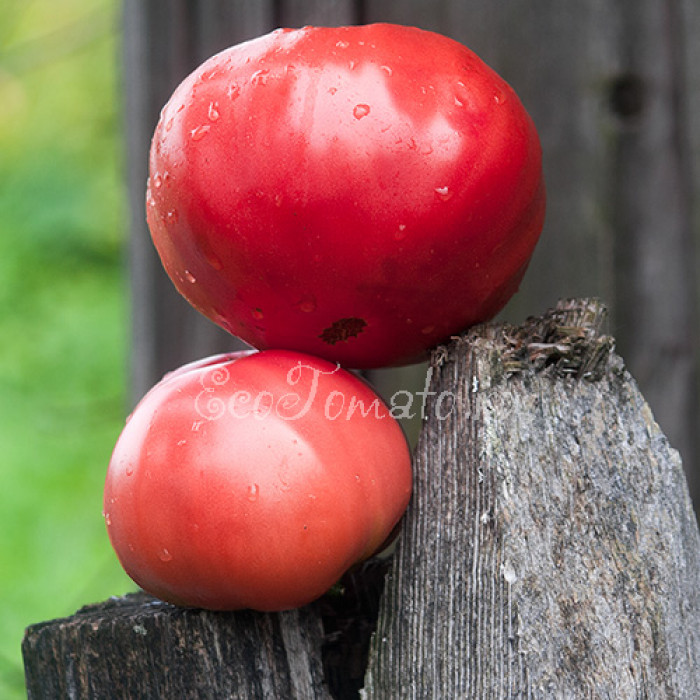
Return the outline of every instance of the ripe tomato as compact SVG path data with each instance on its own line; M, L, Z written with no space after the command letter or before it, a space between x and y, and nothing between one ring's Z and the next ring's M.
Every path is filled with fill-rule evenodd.
M542 228L545 205L540 146L535 127L512 88L471 51L449 38L410 27L379 25L281 30L223 51L200 66L178 87L163 110L152 141L146 217L163 265L180 292L203 314L257 348L283 347L307 352L358 368L418 362L430 347L473 324L495 316L518 287Z
M326 592L350 566L372 554L384 543L405 510L411 491L410 455L401 428L374 392L362 380L330 363L295 352L272 350L219 356L188 365L167 376L148 393L133 412L116 444L107 474L104 496L104 515L110 540L126 572L144 589L164 600L183 605L216 609L279 610L304 605Z

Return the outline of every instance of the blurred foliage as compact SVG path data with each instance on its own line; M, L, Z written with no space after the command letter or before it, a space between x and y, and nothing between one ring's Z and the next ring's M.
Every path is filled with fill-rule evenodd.
M70 614L78 607L134 588L120 569L107 540L101 513L102 486L109 455L124 421L127 359L125 261L126 216L121 137L119 2L111 0L0 0L0 338L0 611L0 699L24 698L20 643L26 625Z

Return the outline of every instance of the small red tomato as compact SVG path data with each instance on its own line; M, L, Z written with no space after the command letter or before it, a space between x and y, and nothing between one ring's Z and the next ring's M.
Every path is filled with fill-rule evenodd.
M533 123L511 87L466 47L444 36L410 27L379 25L281 30L229 49L209 59L182 82L164 108L152 141L146 218L165 269L180 292L203 314L257 348L282 347L308 352L353 367L374 367L419 362L431 346L497 313L517 289L542 228L545 208L540 145Z
M184 367L167 376L147 394L133 412L116 444L108 469L104 495L104 515L110 540L126 572L145 590L166 601L187 606L227 610L247 608L269 611L301 606L323 594L353 564L373 554L385 542L405 510L412 490L410 457L404 434L386 406L362 380L333 364L294 351L269 351L213 357Z

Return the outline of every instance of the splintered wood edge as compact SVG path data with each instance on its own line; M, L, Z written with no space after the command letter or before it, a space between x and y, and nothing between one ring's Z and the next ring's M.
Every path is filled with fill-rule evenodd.
M611 359L615 357L615 365L622 363L614 354L615 343L613 338L604 332L607 326L608 312L604 303L596 298L562 299L556 306L538 317L530 317L522 324L518 326L503 322L492 322L475 326L458 336L454 336L449 344L439 346L432 351L430 365L437 369L456 357L465 344L477 347L490 354L495 377L504 377L527 372L537 372L550 368L558 374L595 381L604 375L610 367Z

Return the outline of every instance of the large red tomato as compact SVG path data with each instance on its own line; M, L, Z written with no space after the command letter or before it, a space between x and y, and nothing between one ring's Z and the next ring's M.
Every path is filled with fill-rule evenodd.
M208 60L181 83L163 110L152 142L146 210L151 233L165 268L180 292L203 314L257 348L282 347L304 351L358 368L418 362L432 345L498 312L517 289L542 228L545 205L539 138L531 120L511 87L467 48L449 38L415 28L379 25L281 30L226 50Z
M116 445L107 474L104 497L104 514L110 540L126 572L145 590L175 604L216 609L280 610L304 605L324 593L353 564L371 555L384 543L405 510L411 491L410 455L401 428L378 397L362 380L332 364L295 352L270 350L257 353L219 356L195 363L168 375L147 394L130 417Z

